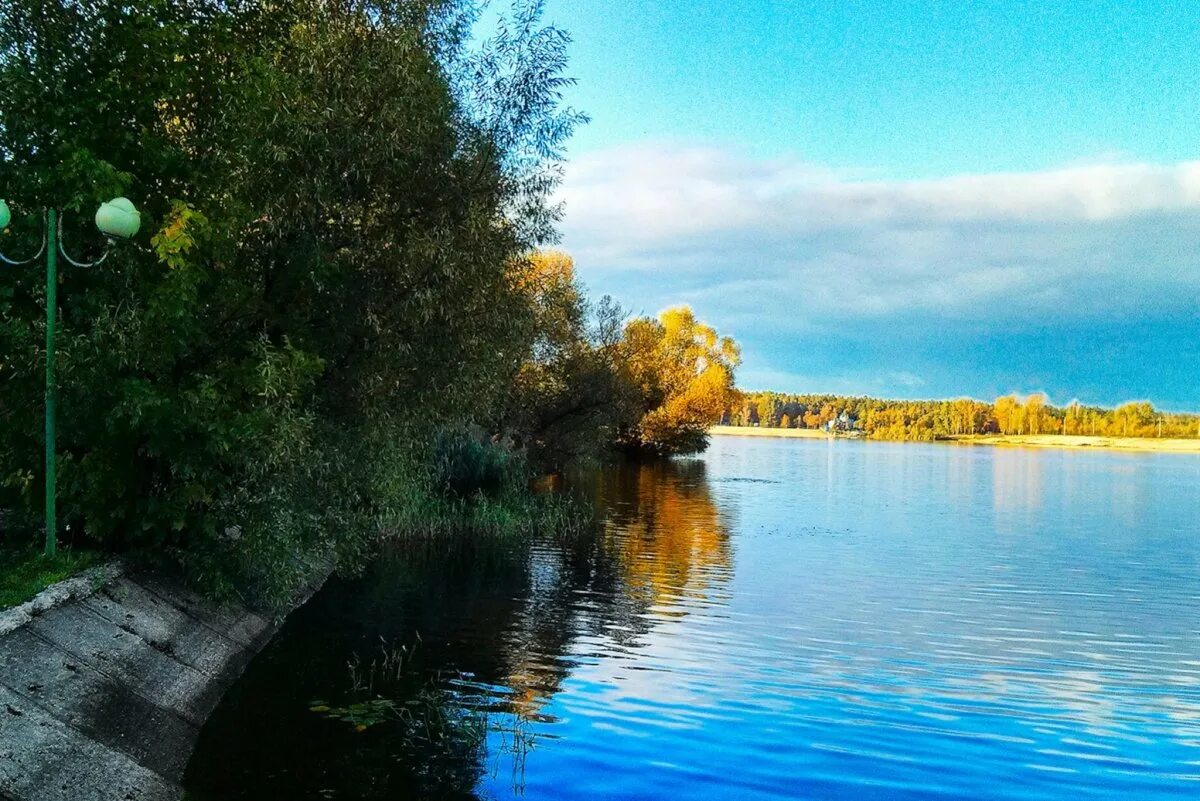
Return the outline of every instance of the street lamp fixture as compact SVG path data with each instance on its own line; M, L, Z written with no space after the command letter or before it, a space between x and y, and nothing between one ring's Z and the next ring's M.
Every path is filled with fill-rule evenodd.
M95 221L97 228L111 240L116 239L128 239L134 236L140 228L140 214L128 198L119 197L102 204L96 212Z
M0 262L14 266L31 264L45 254L46 276L46 352L45 375L45 555L53 556L57 549L56 490L56 427L55 346L57 319L57 256L61 255L71 265L83 268L97 266L106 259L115 241L131 239L140 228L140 214L128 199L119 197L102 204L96 213L95 220L98 229L107 239L106 247L99 259L89 262L75 260L65 250L62 243L62 221L56 209L45 209L44 217L42 247L32 256L22 260L13 260L0 253ZM11 220L11 212L6 202L0 198L0 232L7 228Z

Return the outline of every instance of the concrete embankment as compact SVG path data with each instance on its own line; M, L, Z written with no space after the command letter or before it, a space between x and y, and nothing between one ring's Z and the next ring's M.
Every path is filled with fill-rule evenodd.
M28 605L0 613L0 801L174 801L182 796L180 783L202 724L254 655L268 642L282 620L242 606L217 606L165 577L151 573L130 573L112 566L52 587ZM308 600L332 571L332 564L319 563L311 569L312 580L297 593L287 612Z

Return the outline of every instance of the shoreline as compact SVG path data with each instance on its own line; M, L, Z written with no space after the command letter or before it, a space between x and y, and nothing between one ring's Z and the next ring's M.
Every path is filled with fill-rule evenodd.
M963 435L949 438L943 441L961 445L1003 447L1054 448L1068 450L1091 450L1156 453L1200 454L1200 439L1149 438L1043 434L1039 435Z
M1040 435L961 435L933 441L942 443L975 446L1045 448L1155 453L1200 454L1200 439L1147 438L1044 434ZM730 426L712 426L708 434L715 436L737 436L816 439L867 439L862 437L844 437L812 429L788 429ZM903 442L907 440L876 440L882 441Z
M317 557L299 563L305 580L282 608L264 611L240 601L222 606L201 597L172 575L131 570L118 560L50 586L30 602L0 614L0 753L0 799L7 801L111 801L118 798L145 801L176 801L184 795L181 783L201 729L221 699L292 612L308 601L322 586L335 567L332 561Z
M708 434L718 436L772 437L781 438L832 439L835 437L819 429L778 428L766 428L743 426L728 426L718 425L709 428Z

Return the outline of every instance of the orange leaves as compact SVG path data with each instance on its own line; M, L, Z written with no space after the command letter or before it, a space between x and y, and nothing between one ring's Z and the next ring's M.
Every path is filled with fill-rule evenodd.
M697 320L690 307L680 306L663 311L657 320L646 318L635 319L627 325L623 342L625 363L633 383L642 391L645 413L638 427L639 447L664 454L694 452L703 448L708 427L718 420L734 394L734 372L740 361L740 350L731 338L719 336L715 329Z

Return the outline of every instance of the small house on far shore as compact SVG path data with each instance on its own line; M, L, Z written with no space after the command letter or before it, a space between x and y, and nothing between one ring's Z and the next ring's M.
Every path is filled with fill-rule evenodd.
M838 433L848 433L856 430L857 423L846 411L842 411L840 415L826 423L823 427L826 432L831 434Z

